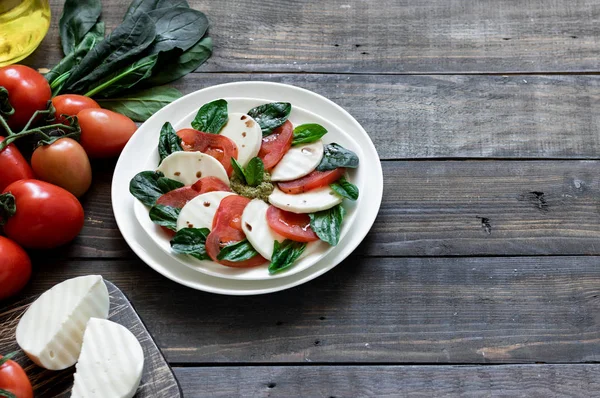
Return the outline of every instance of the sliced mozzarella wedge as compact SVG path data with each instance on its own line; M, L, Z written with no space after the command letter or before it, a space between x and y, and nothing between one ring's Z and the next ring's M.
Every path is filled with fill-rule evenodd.
M324 146L322 140L315 141L317 142L302 145L294 146L287 152L273 170L271 176L271 181L291 181L306 176L316 169L323 157L324 153Z
M249 115L242 113L230 113L228 121L219 134L229 138L236 143L238 150L238 156L237 160L242 166L246 166L249 160L257 156L261 146L262 140L262 132L260 127L256 121Z
M70 279L56 285L41 295L37 300L32 303L19 322L16 332L16 339L18 344L33 362L42 367L52 370L60 370L72 366L77 360L79 356L86 323L92 317L107 318L109 309L109 297L107 288L101 276L97 275L90 275Z
M185 228L207 228L212 230L212 225L213 219L222 199L230 195L236 195L232 192L214 191L199 195L187 203L182 209L177 220L177 230Z
M254 199L246 206L242 214L242 229L250 243L260 255L270 261L273 253L275 239L280 242L286 239L271 229L268 223L266 213L270 205L259 199Z
M341 203L343 198L337 194L328 186L299 194L287 194L277 188L276 187L268 199L271 204L280 209L296 213L311 213L329 209Z
M178 151L173 153L165 158L160 165L157 170L161 172L167 177L180 182L186 185L192 185L200 178L212 176L217 178L229 185L228 175L222 164L212 156L199 152Z
M116 398L130 398L134 396L141 380L144 363L144 355L141 345L134 335L125 327L109 320L94 318L90 318L83 339L83 345L74 376L74 382L71 398L103 398L107 397Z

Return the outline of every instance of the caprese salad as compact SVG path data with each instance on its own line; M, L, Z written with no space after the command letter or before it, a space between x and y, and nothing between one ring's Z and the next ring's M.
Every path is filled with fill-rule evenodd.
M308 244L321 240L333 246L338 244L345 211L343 204L344 199L356 201L360 190L348 180L347 169L358 167L359 159L355 153L335 143L325 144L322 139L328 132L323 126L313 123L294 126L288 119L292 108L290 103L278 102L261 105L242 113L229 112L227 100L220 99L201 106L192 123L192 127L176 131L168 121L162 126L158 145L159 163L156 169L139 173L130 182L130 193L148 207L150 219L169 234L172 252L193 256L200 260L210 260L228 267L246 268L268 264L269 273L276 273L291 267L304 252Z

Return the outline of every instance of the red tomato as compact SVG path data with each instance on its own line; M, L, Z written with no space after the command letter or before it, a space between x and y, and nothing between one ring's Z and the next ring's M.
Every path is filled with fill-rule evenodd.
M255 267L268 261L258 254L249 260L238 262L234 262L217 259L218 254L223 247L240 241L246 238L241 226L241 218L243 210L250 201L250 199L237 195L232 195L224 198L221 202L213 220L213 228L211 232L208 236L205 244L207 253L212 260L226 266L240 268Z
M228 175L231 176L233 172L233 168L231 164L231 157L237 159L238 155L238 149L236 143L227 137L216 134L205 133L192 129L183 129L176 132L182 141L182 147L187 151L199 151L207 154L218 160L224 167Z
M290 148L293 140L293 126L290 121L286 121L283 125L274 130L270 135L263 137L261 147L258 156L263 162L265 170L270 170L278 164L281 159Z
M82 195L89 189L92 179L92 171L89 159L83 147L76 141L70 138L62 138L49 145L43 145L38 147L33 153L31 160L32 167L39 179L60 186L79 198Z
M273 206L269 206L267 210L267 221L269 225L273 230L286 238L299 242L308 242L315 241L319 239L315 232L311 228L309 214L298 214L282 210Z
M20 180L9 185L3 192L9 192L15 197L16 213L8 219L4 227L5 235L25 248L43 249L54 248L70 242L78 235L84 225L84 211L77 198L64 189L42 181L34 180Z
M1 394L2 390L7 391L13 394L18 398L33 398L33 390L30 382L25 372L19 364L9 359L0 366L0 396L5 396ZM2 356L0 356L0 362L2 362Z
M126 144L137 129L135 123L128 117L115 112L103 109L88 108L80 111L77 115L81 129L81 134L80 143L83 147L90 158L101 158L118 156Z
M12 143L0 152L0 191L4 190L7 186L16 181L23 179L31 179L35 177L33 171L25 159L16 147ZM4 141L4 137L0 137L0 142Z
M29 67L22 65L12 65L0 68L0 85L8 90L9 102L15 110L14 114L7 119L9 126L14 130L22 129L37 110L43 110L47 108L47 103L51 97L51 90L49 85L45 78L35 70Z
M52 99L52 103L55 109L55 115L58 123L64 123L65 119L60 115L76 116L81 110L85 109L94 108L99 109L100 105L93 99L81 95L71 94L58 95Z
M21 290L27 283L31 275L31 262L26 252L21 247L11 240L5 237L0 236L0 262L0 286L3 286L0 290L0 300L13 296ZM2 384L0 381L0 389Z
M333 170L323 172L315 170L306 176L292 181L278 183L279 189L289 194L297 194L319 188L333 183L340 179L344 175L345 169L343 168L338 168Z
M191 186L187 186L180 188L174 190L162 195L157 201L157 204L179 208L183 208L190 200L201 194L216 191L222 191L231 192L229 186L219 179L215 177L205 177L200 179L194 184Z

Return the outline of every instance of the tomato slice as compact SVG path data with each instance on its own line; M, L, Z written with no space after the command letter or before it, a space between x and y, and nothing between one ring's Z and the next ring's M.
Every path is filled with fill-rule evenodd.
M222 191L231 192L229 186L219 179L215 177L205 177L200 179L191 186L182 187L169 192L159 197L156 203L161 205L182 208L191 200L201 194L216 191Z
M271 205L267 210L267 221L269 226L276 232L288 239L299 242L309 242L319 240L318 236L316 234L311 228L309 214L298 214L282 210Z
M290 148L293 140L293 126L290 121L286 121L283 125L274 130L270 135L263 137L261 147L258 156L263 162L265 170L270 170L275 167Z
M182 139L182 146L185 151L199 151L207 154L218 160L224 167L228 175L231 176L233 172L233 168L231 164L231 157L238 159L238 149L236 143L227 137L216 134L211 134L188 128L180 130L176 134Z
M258 254L251 259L239 262L234 262L223 260L218 260L217 257L221 249L225 246L245 239L245 235L241 227L241 217L244 209L250 201L250 199L237 195L232 195L224 198L221 202L213 220L213 228L211 232L208 236L205 244L207 253L212 260L226 266L241 268L245 268L257 266L268 261Z
M326 186L335 182L341 178L344 174L345 170L344 168L339 168L325 172L315 170L306 176L295 180L278 183L279 189L288 194L297 194L309 191Z

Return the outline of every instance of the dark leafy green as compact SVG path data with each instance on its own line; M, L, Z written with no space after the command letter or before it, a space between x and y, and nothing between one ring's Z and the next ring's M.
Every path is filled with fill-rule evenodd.
M99 19L102 9L100 0L66 0L63 7L63 11L59 23L59 31L64 54L67 55L74 51L88 32L92 29Z
M206 228L184 228L179 230L170 242L172 250L177 253L190 255L200 260L211 260L207 253L205 245L207 236L210 232L210 230Z
M0 194L0 226L4 225L8 220L11 217L16 213L16 206L15 197L9 192Z
M149 214L151 219L154 223L158 225L169 229L175 231L177 230L177 219L182 209L178 208L156 204L150 210Z
M124 16L124 20L133 15L137 13L143 12L148 13L154 10L173 7L189 7L189 6L186 0L133 0L130 5Z
M359 195L359 190L357 186L348 181L343 177L336 182L329 185L333 190L341 196L349 199L354 201L358 199Z
M293 146L298 145L310 143L317 141L323 137L328 131L322 126L318 124L303 124L296 127L293 131L294 135L292 143Z
M232 156L231 161L231 163L234 173L243 184L247 184L246 176L244 170L243 166L234 158Z
M183 151L181 144L181 139L177 135L175 130L172 126L170 122L165 122L160 132L158 150L160 160L159 165L166 157L175 152Z
M208 133L218 134L228 120L228 109L227 100L219 99L206 104L200 108L191 124L194 129Z
M229 245L222 248L217 257L218 260L224 260L234 262L239 262L251 259L258 254L256 251L248 241L247 238L243 240Z
M137 122L144 122L151 116L168 104L182 96L180 91L171 87L163 86L161 87L155 87L128 93L120 96L107 99L95 99L102 107L125 115Z
M8 90L4 87L0 86L0 117L7 117L13 114L14 114L15 111L11 104L9 100L9 94Z
M158 198L164 194L173 190L184 186L184 184L166 177L160 172L148 171L144 171L137 174L130 182L130 193L144 204L148 206L153 206Z
M263 182L264 174L264 164L262 160L258 157L253 157L248 163L244 171L245 178L248 185L253 187L257 186Z
M286 239L281 243L274 241L274 249L271 262L268 268L270 275L284 270L292 266L294 263L301 255L304 251L307 245L306 243L297 242Z
M345 213L345 210L341 204L330 209L315 213L309 214L311 227L320 239L328 243L333 246L337 245L339 241L341 231L341 227Z
M248 115L255 119L260 126L262 130L263 135L268 135L276 128L280 126L286 122L292 109L291 103L277 102L258 106L248 111Z
M96 96L100 96L106 98L117 95L130 89L142 81L150 77L155 66L158 60L158 55L154 54L145 57L120 70L117 71L103 78L98 83L93 83L89 90L84 95L89 97Z
M204 35L208 28L208 20L202 12L186 7L173 7L173 8L153 10L147 14L154 20L156 28L156 37L150 49L151 52L156 54L160 52L170 51L176 48L185 51L189 49L197 43Z
M325 145L323 159L317 167L316 170L323 171L333 170L339 167L352 168L357 168L359 163L359 157L353 152L336 143Z

